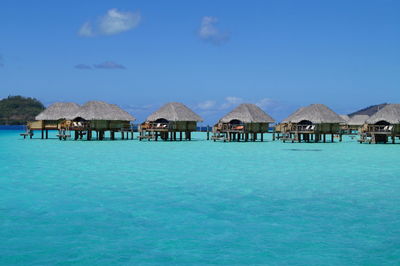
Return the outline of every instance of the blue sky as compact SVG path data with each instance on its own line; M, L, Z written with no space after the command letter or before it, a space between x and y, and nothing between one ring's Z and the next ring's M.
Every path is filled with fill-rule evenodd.
M164 1L16 1L2 0L0 6L0 97L18 94L35 97L47 104L57 101L72 101L80 103L93 99L119 104L141 120L165 102L180 101L191 107L206 119L205 123L211 123L241 102L256 103L278 120L283 118L300 106L316 103L324 103L339 113L347 113L369 105L385 102L400 103L400 1L391 0L361 1L338 0L332 1L287 0L277 1Z

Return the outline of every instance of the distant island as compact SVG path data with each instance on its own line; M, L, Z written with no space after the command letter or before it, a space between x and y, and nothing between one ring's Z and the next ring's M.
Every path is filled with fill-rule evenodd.
M387 103L382 103L384 104L373 105L362 109L352 113L348 114L349 117L352 117L356 115L366 115L371 116L381 109L387 105Z
M34 120L35 116L45 109L45 106L38 100L34 98L19 96L9 96L1 100L0 101L0 125L22 125L29 121Z

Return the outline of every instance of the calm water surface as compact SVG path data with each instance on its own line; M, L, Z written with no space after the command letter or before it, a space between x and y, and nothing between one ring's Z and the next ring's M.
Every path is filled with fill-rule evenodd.
M325 144L298 144L274 142L254 143L216 143L204 140L205 134L197 133L193 142L94 141L22 140L17 131L0 131L0 264L38 265L71 264L81 265L172 264L190 265L219 264L238 265L242 264L291 265L400 265L400 145L361 145L348 138L343 143Z

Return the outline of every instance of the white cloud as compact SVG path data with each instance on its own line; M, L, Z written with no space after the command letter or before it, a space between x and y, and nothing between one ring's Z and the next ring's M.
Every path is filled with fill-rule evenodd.
M137 27L141 19L141 15L140 12L126 12L118 11L116 8L108 10L107 14L100 19L99 27L101 32L106 35L111 35L116 34L133 29L133 28Z
M225 102L222 104L220 109L227 109L235 105L239 104L243 102L243 99L238 97L230 96L229 96L225 98Z
M93 30L90 22L85 22L81 27L78 32L79 35L85 37L90 37L94 36Z
M256 103L257 106L263 109L264 108L270 107L271 106L275 104L275 101L271 100L273 99L268 98L264 98L262 99Z
M216 102L211 100L207 100L207 101L202 102L197 105L198 108L204 110L206 110L214 108L216 104Z
M221 44L228 41L230 37L228 32L221 32L216 26L217 22L218 24L218 20L216 17L208 16L204 16L202 19L200 27L198 31L198 35L202 40L212 42L210 43L217 44Z
M96 23L93 23L89 21L83 24L78 32L79 35L85 37L92 37L98 35L113 35L121 33L136 28L139 24L141 20L141 15L139 11L133 12L126 11L126 12L114 8L107 11L106 15L100 17Z

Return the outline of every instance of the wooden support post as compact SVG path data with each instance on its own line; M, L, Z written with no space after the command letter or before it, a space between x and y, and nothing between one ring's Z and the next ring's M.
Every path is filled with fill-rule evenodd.
M333 144L334 140L334 134L331 134L331 141Z
M135 139L134 138L134 133L132 128L131 133L131 140Z
M275 131L273 134L273 141L275 141Z
M41 132L41 139L44 139L44 129L42 129Z
M342 134L339 134L339 141L342 142Z
M91 139L91 130L87 130L87 140L90 141Z
M182 131L179 132L180 134L179 140L182 141Z
M48 138L48 129L47 128L45 133L47 134L45 136L47 140Z
M261 142L265 141L263 139L263 135L265 134L261 133Z
M326 143L326 134L323 134L323 142Z
M76 130L74 130L74 140L78 140L78 131Z
M209 125L207 125L207 140L209 140L210 131L209 130Z

